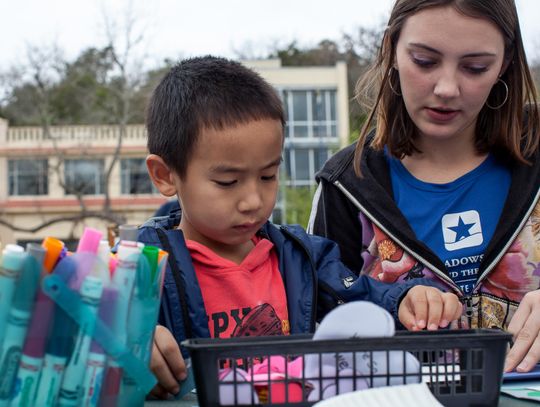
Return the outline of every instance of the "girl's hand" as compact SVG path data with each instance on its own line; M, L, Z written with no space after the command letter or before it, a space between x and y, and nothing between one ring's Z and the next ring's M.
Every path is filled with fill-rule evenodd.
M509 325L508 330L514 337L514 343L507 355L504 369L505 373L511 371L515 368L519 372L527 372L533 369L540 358L540 290L536 290L527 293L521 302Z

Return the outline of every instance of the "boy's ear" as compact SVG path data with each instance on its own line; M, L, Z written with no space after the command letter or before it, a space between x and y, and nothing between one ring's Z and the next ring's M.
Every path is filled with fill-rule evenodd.
M174 180L174 173L167 165L159 155L151 154L146 157L146 163L149 175L153 183L162 195L169 197L173 196L177 194L176 187Z

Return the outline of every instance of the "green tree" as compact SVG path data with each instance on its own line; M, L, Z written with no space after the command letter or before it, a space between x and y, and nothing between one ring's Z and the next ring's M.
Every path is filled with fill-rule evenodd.
M285 187L283 190L284 197L286 202L284 223L291 224L298 224L306 228L310 214L312 201L315 190L315 187Z

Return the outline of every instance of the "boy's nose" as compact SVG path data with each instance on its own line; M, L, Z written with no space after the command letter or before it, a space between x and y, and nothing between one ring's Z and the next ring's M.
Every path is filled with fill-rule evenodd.
M258 210L262 207L263 203L262 195L256 188L243 193L238 205L239 211L244 212L250 212Z

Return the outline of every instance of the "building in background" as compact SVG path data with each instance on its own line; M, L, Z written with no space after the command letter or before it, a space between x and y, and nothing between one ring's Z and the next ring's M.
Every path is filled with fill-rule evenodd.
M128 223L139 224L152 215L166 200L153 187L146 172L144 159L147 153L144 125L129 125L122 141L117 163L113 166L107 186L105 172L115 155L120 130L118 126L50 126L49 131L50 137L46 137L41 127L9 127L6 121L0 119L0 173L4 178L0 184L0 219L29 231L19 231L0 225L0 244L41 240L44 236L54 236L61 239L78 238L84 225L106 230L110 222L95 218L86 219L75 226L72 220L81 211L81 202L90 211L100 211L106 198L105 190L108 186L111 211L123 215ZM282 182L282 187L303 187L315 185L314 174L332 153L346 144L349 137L349 119L346 63L340 62L332 67L282 67L279 59L256 61L244 61L245 65L254 69L277 89L284 103L287 119ZM281 194L273 219L279 223L284 219L285 197ZM31 231L35 227L58 217L65 217L66 221L51 224L37 231ZM74 191L78 191L82 201L75 196Z

